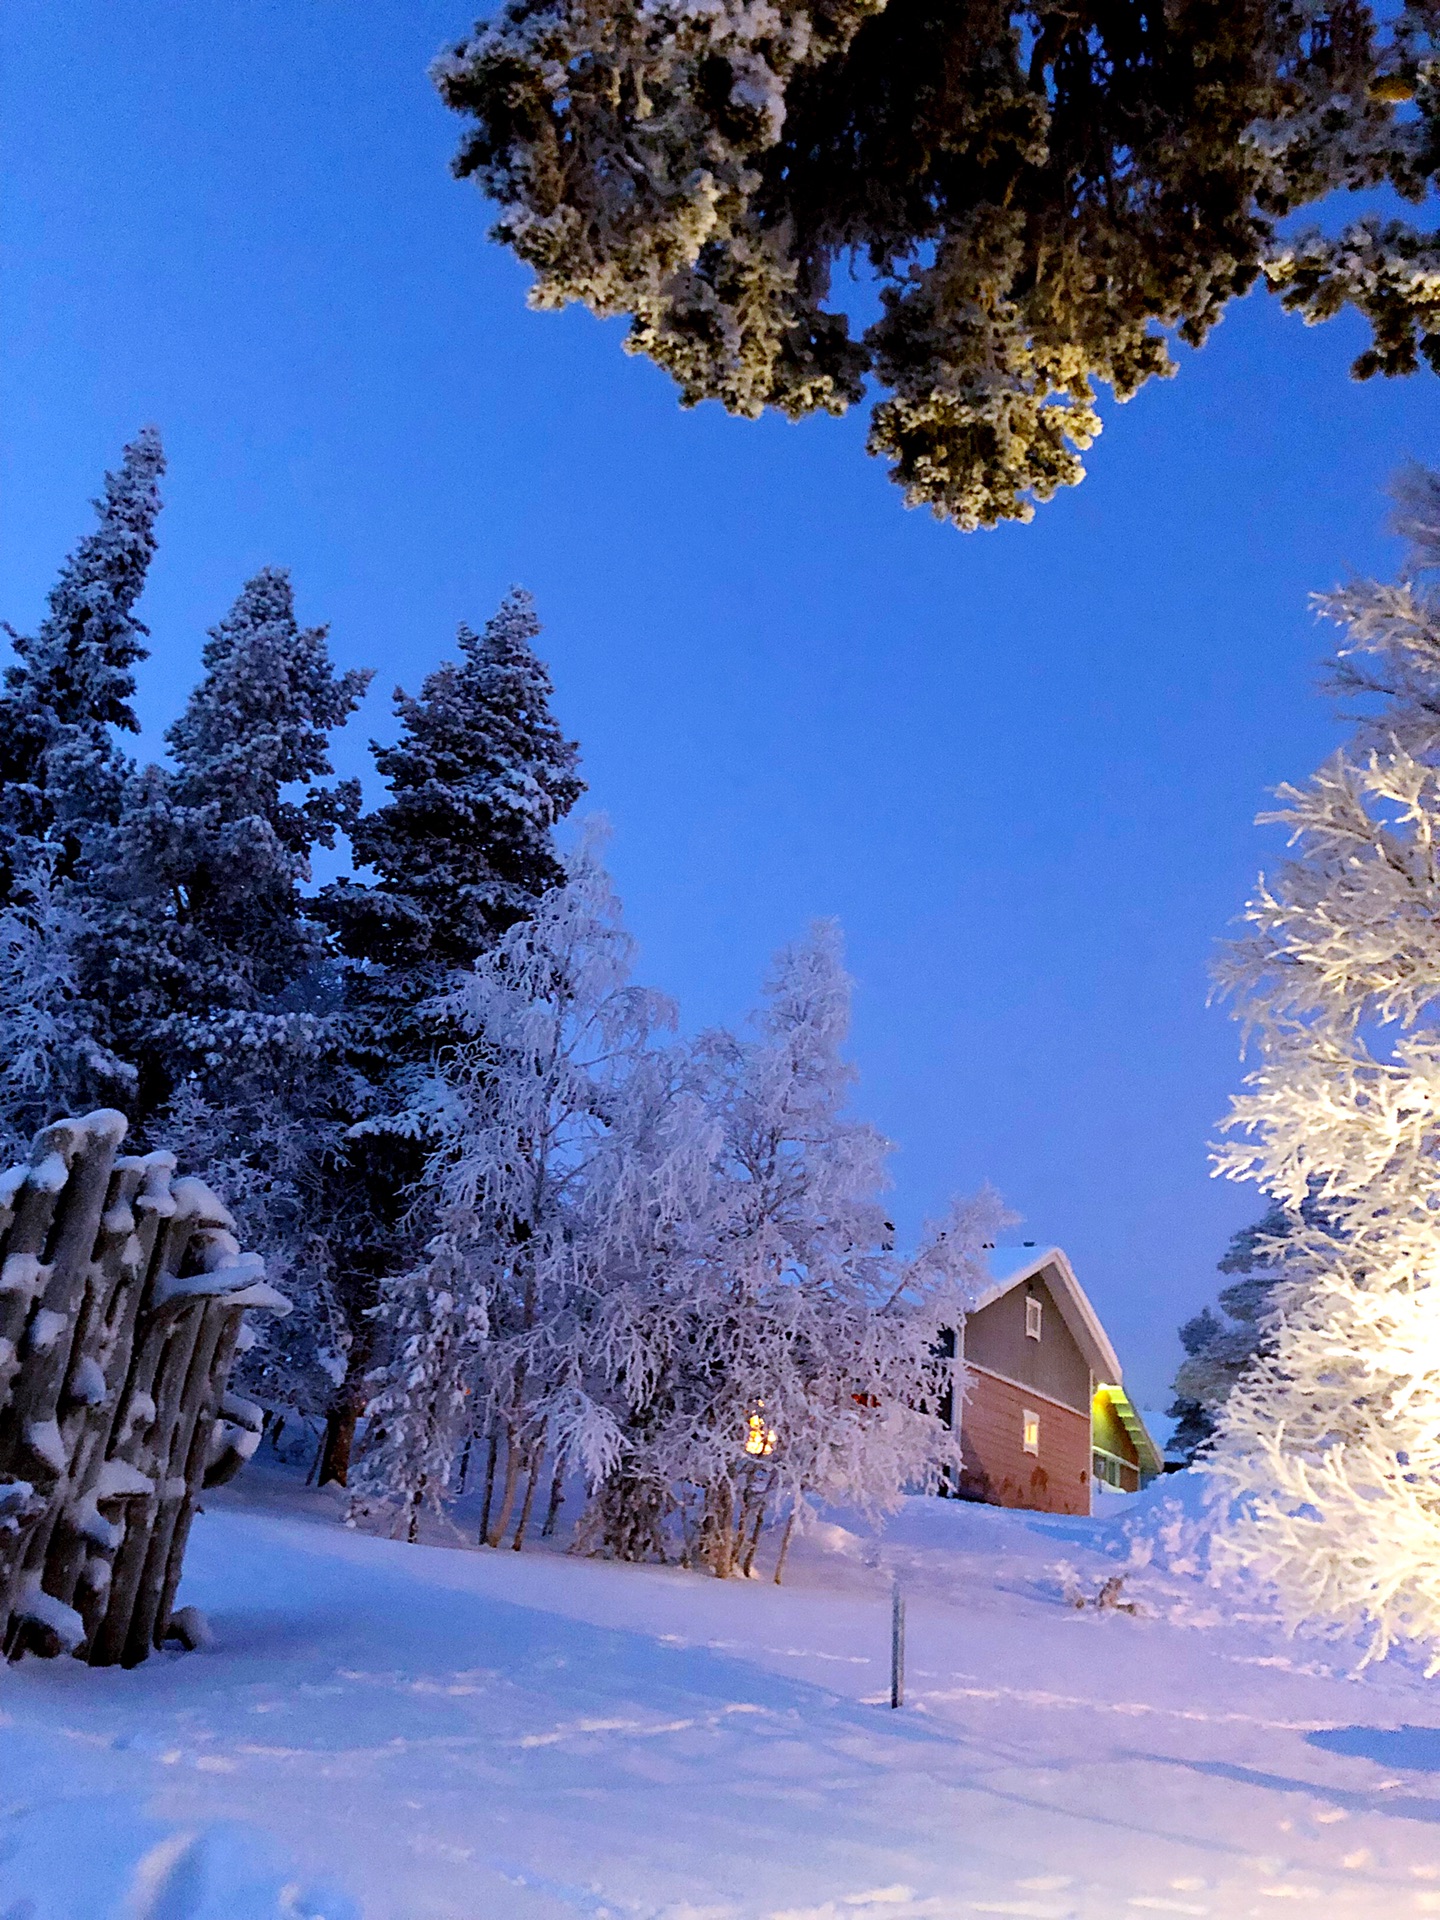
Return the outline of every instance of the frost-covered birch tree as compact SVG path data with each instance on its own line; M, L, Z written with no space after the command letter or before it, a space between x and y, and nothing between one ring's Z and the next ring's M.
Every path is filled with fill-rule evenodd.
M687 1324L670 1375L655 1382L658 1415L646 1440L652 1478L668 1487L684 1535L684 1557L718 1574L751 1570L766 1519L802 1514L814 1499L845 1501L877 1513L893 1507L905 1490L934 1486L946 1465L959 1465L958 1436L939 1416L951 1375L938 1347L941 1327L955 1324L982 1278L980 1250L1004 1215L991 1195L955 1209L910 1262L898 1258L883 1201L888 1143L869 1125L846 1112L856 1074L841 1052L849 1030L851 991L837 925L825 921L777 956L749 1039L717 1030L695 1046L695 1082L719 1134L707 1214L688 1266Z
M1440 846L1440 599L1432 579L1440 560L1440 480L1414 472L1400 486L1401 528L1411 538L1410 564L1396 583L1357 582L1325 598L1322 609L1342 627L1337 685L1364 707L1354 739L1302 786L1282 786L1271 819L1289 829L1294 856L1259 885L1246 910L1247 932L1228 949L1219 973L1255 1046L1256 1065L1234 1103L1218 1164L1232 1177L1257 1181L1288 1214L1290 1230L1273 1344L1231 1390L1206 1467L1238 1498L1223 1543L1232 1557L1272 1578L1291 1622L1328 1622L1369 1634L1368 1659L1413 1642L1440 1672Z
M850 1007L837 930L826 924L780 956L751 1040L712 1032L690 1047L666 1037L674 1009L629 981L630 944L592 837L568 861L568 878L482 957L440 1010L460 1030L412 1121L433 1141L427 1176L439 1225L425 1266L384 1287L379 1316L392 1335L391 1356L377 1381L354 1516L384 1513L413 1539L423 1505L443 1506L463 1447L477 1437L485 1452L481 1539L521 1544L548 1472L552 1507L566 1470L590 1493L577 1538L588 1550L631 1559L678 1557L721 1575L752 1571L763 1528L828 1497L879 1512L959 1463L958 1437L941 1415L953 1379L938 1340L984 1283L980 1249L1006 1217L989 1192L953 1210L910 1261L898 1257L882 1202L886 1142L845 1111L854 1075L841 1054Z
M379 1316L392 1333L392 1352L369 1410L374 1429L359 1481L358 1508L397 1502L412 1535L420 1504L444 1500L461 1446L477 1438L488 1453L482 1539L497 1546L514 1519L517 1546L527 1529L546 1460L569 1457L598 1477L620 1452L615 1413L593 1386L606 1370L589 1332L610 1258L628 1230L614 1189L622 1189L633 1212L640 1144L627 1123L654 1034L674 1019L663 998L630 984L631 946L592 831L568 860L564 884L547 892L442 1000L438 1011L456 1036L412 1113L413 1129L433 1142L426 1174L439 1227L424 1265L383 1288Z

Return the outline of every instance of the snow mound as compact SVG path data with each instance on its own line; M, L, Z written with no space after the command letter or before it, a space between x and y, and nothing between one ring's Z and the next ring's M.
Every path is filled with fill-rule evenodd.
M1137 1571L1144 1569L1206 1581L1212 1580L1211 1541L1225 1502L1211 1479L1189 1469L1163 1477L1127 1502L1123 1512L1098 1527L1095 1544L1103 1552Z

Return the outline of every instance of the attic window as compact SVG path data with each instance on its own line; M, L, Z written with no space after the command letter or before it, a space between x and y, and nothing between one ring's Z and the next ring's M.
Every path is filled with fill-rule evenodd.
M1022 1445L1024 1453L1039 1456L1039 1444L1040 1422L1038 1413L1026 1408L1022 1414Z
M1025 1329L1027 1337L1038 1342L1041 1338L1043 1303L1038 1297L1030 1296L1026 1298L1026 1324Z

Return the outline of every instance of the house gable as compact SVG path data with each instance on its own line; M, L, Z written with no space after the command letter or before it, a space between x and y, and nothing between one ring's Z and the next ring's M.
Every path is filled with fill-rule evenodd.
M1093 1389L1091 1362L1072 1332L1050 1280L1050 1270L1042 1269L972 1311L965 1319L961 1353L966 1366L980 1368L1018 1386L1030 1388L1047 1399L1089 1416ZM1038 1338L1029 1330L1038 1326Z

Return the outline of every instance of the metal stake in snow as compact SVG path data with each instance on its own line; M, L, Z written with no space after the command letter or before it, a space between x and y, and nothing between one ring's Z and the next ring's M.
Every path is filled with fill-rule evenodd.
M905 1599L897 1579L892 1588L891 1683L890 1707L897 1710L903 1705L904 1693L905 1646Z

